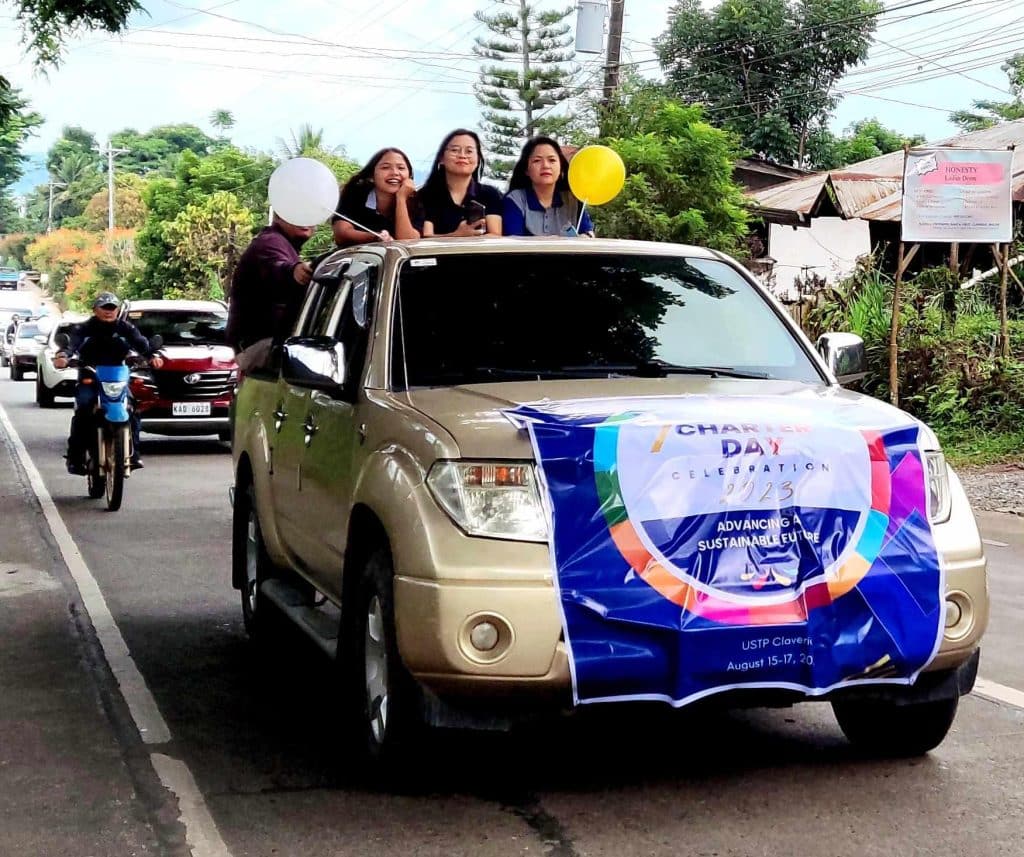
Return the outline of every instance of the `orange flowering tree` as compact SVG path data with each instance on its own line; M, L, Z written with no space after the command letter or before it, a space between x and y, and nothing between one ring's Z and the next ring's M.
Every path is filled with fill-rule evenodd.
M63 308L81 310L87 308L96 294L105 290L118 291L122 283L138 266L134 245L134 230L120 229L110 233L99 233L75 229L59 229L49 234L38 237L26 250L26 259L33 268L48 274L48 290Z

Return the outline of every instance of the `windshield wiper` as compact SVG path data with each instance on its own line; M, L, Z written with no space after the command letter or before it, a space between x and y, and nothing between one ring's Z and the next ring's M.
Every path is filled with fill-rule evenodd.
M577 366L563 366L558 368L570 372L587 372L613 374L627 374L656 377L660 377L671 374L688 374L745 379L767 379L771 376L767 373L745 372L725 367L686 365L676 364L656 359L632 364L596 364Z

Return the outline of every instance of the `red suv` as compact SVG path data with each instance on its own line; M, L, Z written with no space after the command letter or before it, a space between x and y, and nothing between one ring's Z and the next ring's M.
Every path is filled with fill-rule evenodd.
M164 342L161 352L165 359L162 369L138 369L132 372L131 389L144 432L168 435L196 435L217 434L222 441L230 440L228 413L238 376L233 349L224 343L228 308L220 301L167 300L135 300L123 304L123 317L138 327L147 338L160 333Z

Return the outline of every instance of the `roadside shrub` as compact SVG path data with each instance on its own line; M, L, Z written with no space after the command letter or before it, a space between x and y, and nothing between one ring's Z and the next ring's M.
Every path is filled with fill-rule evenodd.
M982 289L962 290L947 268L926 270L902 284L898 346L901 407L930 424L946 444L987 435L1017 435L1024 425L1024 319L1012 318L1009 325L1011 358L997 357L998 314ZM853 332L864 338L869 371L860 389L885 401L889 398L889 342L893 281L870 260L859 266L852 276L819 294L817 305L806 315L805 328L812 339L828 330Z

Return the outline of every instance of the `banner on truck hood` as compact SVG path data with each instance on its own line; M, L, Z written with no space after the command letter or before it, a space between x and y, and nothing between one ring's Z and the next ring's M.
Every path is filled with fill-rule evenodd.
M522 406L506 414L529 429L546 495L552 530L552 553L577 703L627 699L658 699L681 705L723 690L746 687L781 687L817 695L850 682L911 682L937 651L943 626L944 581L927 514L926 472L917 425L874 402L780 402L779 398L692 398L583 401Z

